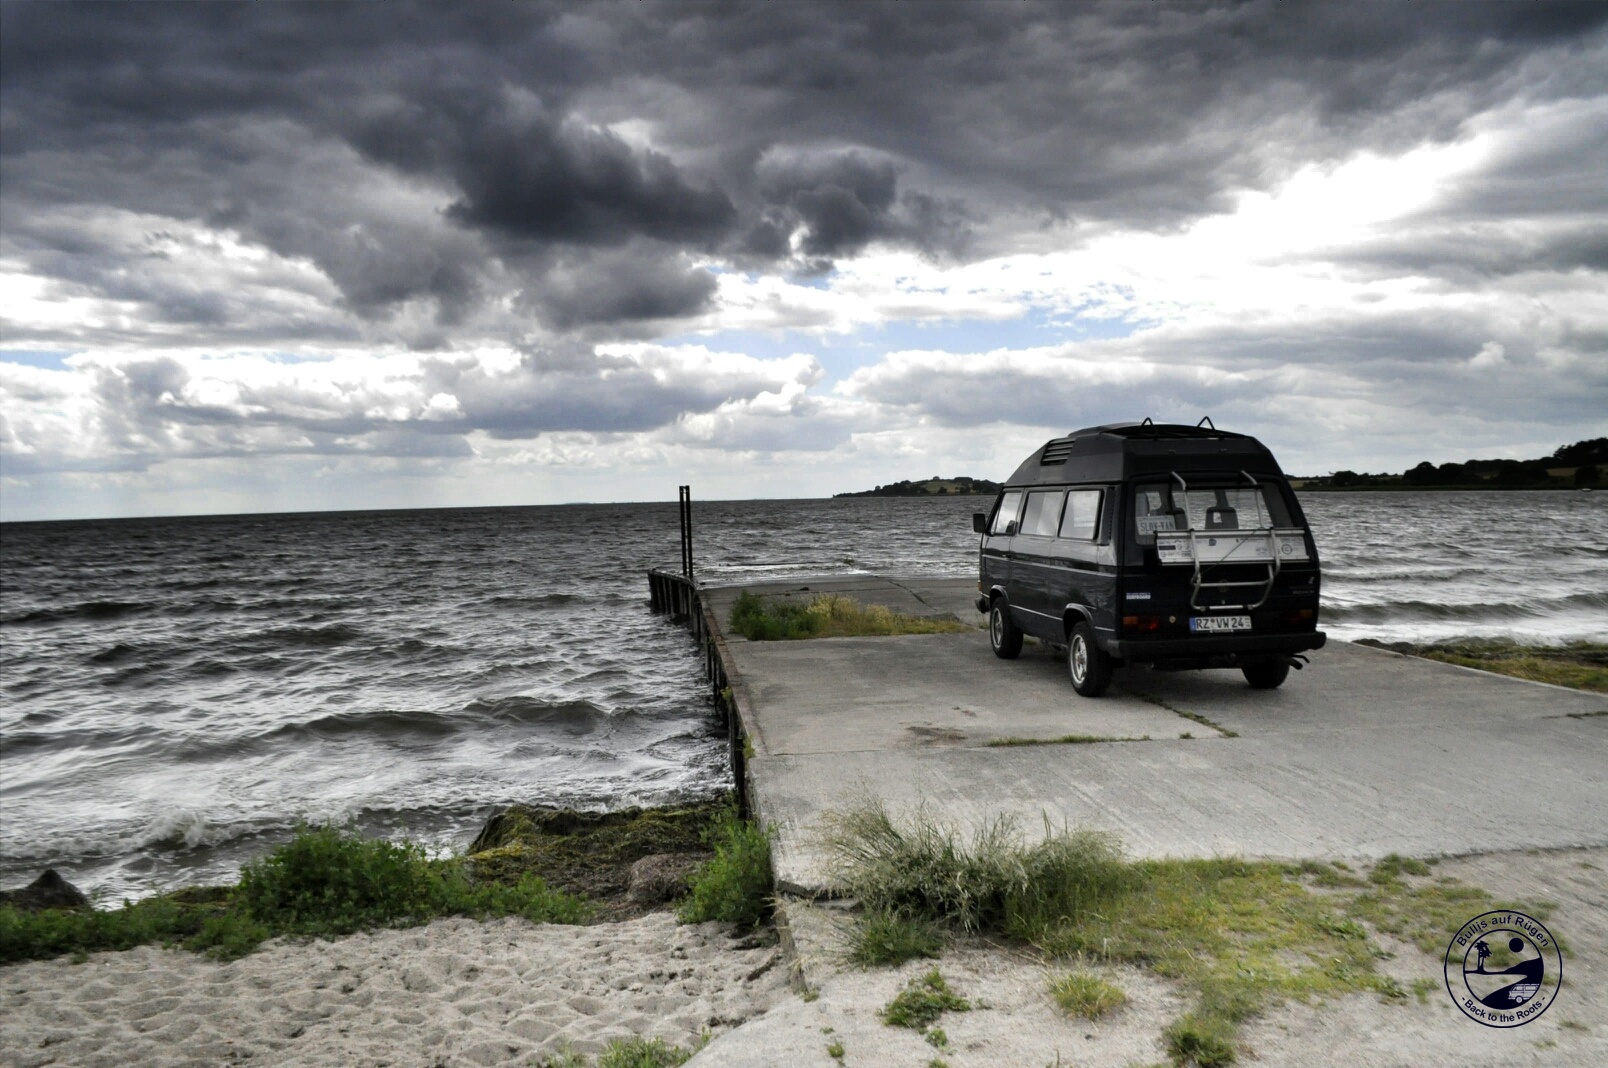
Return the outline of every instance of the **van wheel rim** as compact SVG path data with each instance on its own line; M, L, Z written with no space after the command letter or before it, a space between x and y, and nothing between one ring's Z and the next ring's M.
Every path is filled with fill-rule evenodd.
M1075 638L1072 643L1070 660L1072 677L1076 682L1081 682L1086 674L1088 663L1088 654L1086 646L1081 639Z
M1001 613L997 605L991 613L990 624L990 633L993 644L997 647L1002 643L1002 630L1003 632Z

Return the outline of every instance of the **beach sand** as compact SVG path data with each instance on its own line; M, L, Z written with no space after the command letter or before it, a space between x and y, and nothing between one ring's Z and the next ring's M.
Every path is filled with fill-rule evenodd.
M253 955L224 965L186 951L151 948L0 968L0 1065L156 1065L452 1066L534 1064L565 1046L593 1055L611 1038L656 1037L689 1048L707 1026L715 1037L687 1068L906 1068L940 1062L952 1068L1035 1068L1057 1065L1120 1067L1166 1063L1161 1031L1190 1005L1183 990L1133 968L1096 968L1128 993L1129 1004L1097 1022L1068 1019L1054 1007L1046 987L1068 964L981 940L952 945L939 961L914 961L896 969L855 967L846 961L848 914L843 908L794 902L787 908L797 961L761 940L736 937L723 924L679 925L671 913L583 927L456 919L325 942L272 942ZM1554 903L1547 922L1568 944L1564 989L1541 1021L1503 1032L1481 1027L1458 1014L1442 988L1439 959L1381 935L1382 969L1409 989L1416 980L1432 980L1425 997L1392 1001L1361 994L1315 1004L1286 1003L1247 1023L1241 1035L1242 1061L1265 1066L1348 1068L1353 1065L1569 1066L1608 1063L1608 848L1480 855L1443 861L1437 870L1498 894ZM944 1045L884 1023L878 1012L912 979L935 965L974 1009L943 1016ZM796 963L813 989L807 999L787 986Z
M633 920L589 926L535 925L517 918L484 922L448 918L417 928L379 931L328 942L273 942L243 959L222 964L188 951L150 947L92 955L81 964L65 958L0 968L0 1066L213 1066L225 1064L333 1066L477 1066L534 1063L567 1044L579 1053L596 1053L609 1039L643 1035L689 1047L706 1027L717 1034L754 1016L787 994L787 969L776 947L733 937L724 924L680 925L668 911Z

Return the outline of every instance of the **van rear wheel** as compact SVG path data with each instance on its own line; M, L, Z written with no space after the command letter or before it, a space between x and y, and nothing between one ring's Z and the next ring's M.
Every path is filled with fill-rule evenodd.
M989 631L991 644L994 654L1001 659L1016 659L1020 654L1023 643L1023 633L1014 623L1010 616L1008 605L1003 597L997 597L992 602L990 610Z
M1103 651L1094 640L1091 626L1086 622L1079 622L1074 627L1068 642L1068 666L1073 688L1081 696L1093 698L1103 694L1112 680L1113 666L1110 656Z
M1278 687L1287 679L1290 669L1289 661L1282 659L1256 661L1244 664L1241 670L1252 689L1273 689Z

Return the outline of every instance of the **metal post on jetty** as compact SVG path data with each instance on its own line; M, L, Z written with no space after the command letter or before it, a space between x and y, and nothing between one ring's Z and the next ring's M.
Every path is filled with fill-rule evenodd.
M681 530L682 574L690 580L693 576L692 527L690 485L679 486L679 503Z
M746 818L749 811L743 722L730 684L723 641L694 574L691 486L678 487L678 509L680 528L681 569L679 574L661 569L648 571L651 610L656 614L669 614L675 621L685 623L703 654L705 673L710 685L711 700L723 725L727 729L731 764L741 814Z

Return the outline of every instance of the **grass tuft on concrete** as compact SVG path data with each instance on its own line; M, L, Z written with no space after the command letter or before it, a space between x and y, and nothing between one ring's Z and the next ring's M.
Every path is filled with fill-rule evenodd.
M751 640L787 640L822 637L873 636L969 632L972 628L951 619L914 617L897 613L880 604L864 605L850 597L837 594L820 594L806 604L763 598L748 591L740 593L731 610L730 625L735 632Z
M995 928L1031 941L1036 933L1074 917L1112 897L1124 887L1128 874L1113 840L1107 835L1081 831L1050 834L1037 846L1026 846L1014 821L1002 817L985 823L967 840L956 829L942 826L923 809L905 823L896 822L884 806L873 804L829 815L823 823L823 839L837 878L870 911L926 918L972 932Z

